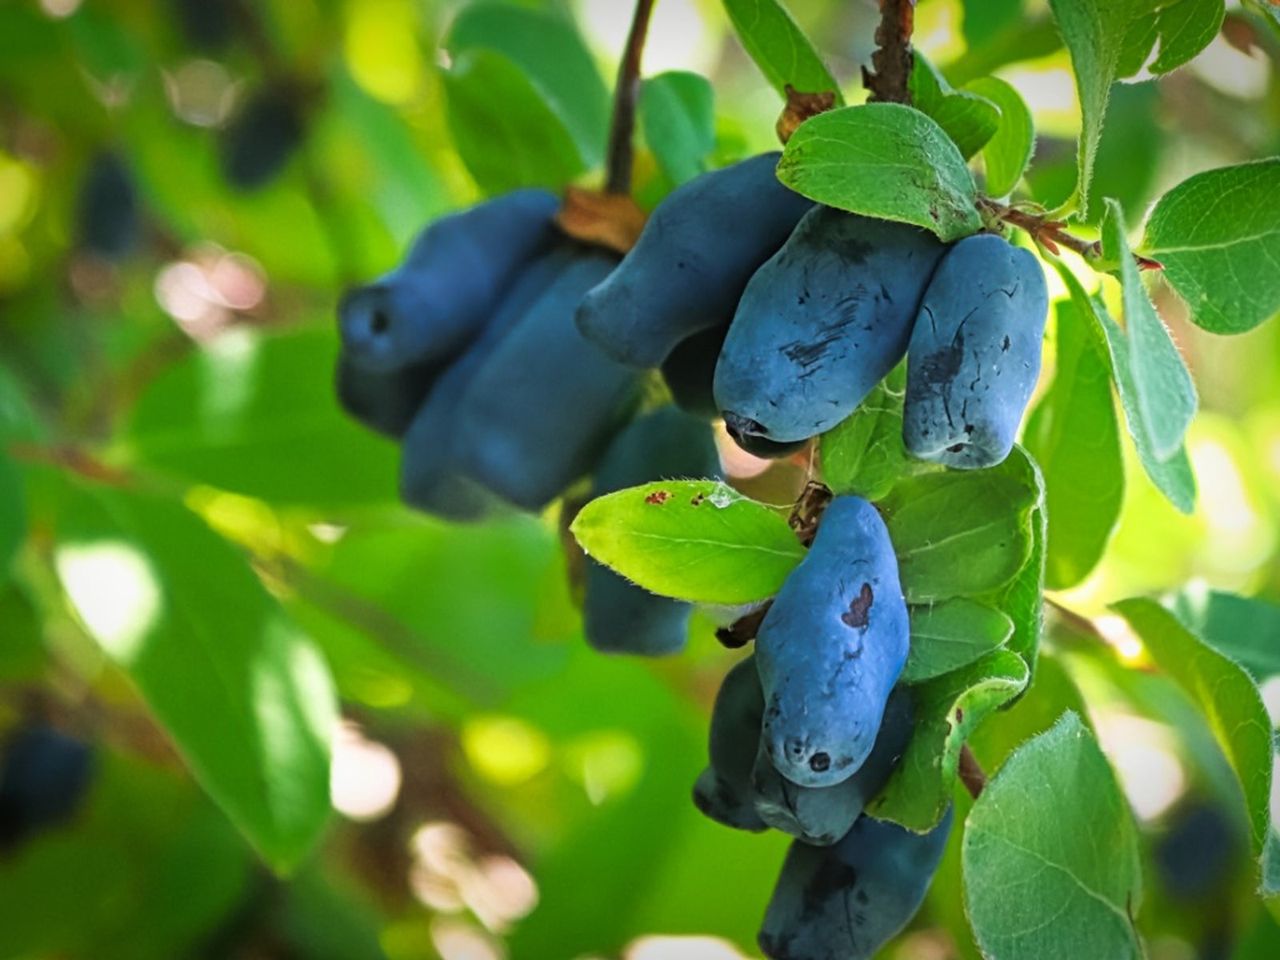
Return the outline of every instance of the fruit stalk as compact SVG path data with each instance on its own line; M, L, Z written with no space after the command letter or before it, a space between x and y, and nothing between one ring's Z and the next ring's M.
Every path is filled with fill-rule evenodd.
M915 0L880 0L881 20L875 34L877 48L873 54L871 70L863 68L863 84L871 94L869 99L873 102L911 103L909 84L914 58L911 41L914 24Z
M626 45L619 68L607 154L607 170L606 193L628 196L631 191L633 160L632 142L640 83L641 61L653 7L655 0L637 0Z

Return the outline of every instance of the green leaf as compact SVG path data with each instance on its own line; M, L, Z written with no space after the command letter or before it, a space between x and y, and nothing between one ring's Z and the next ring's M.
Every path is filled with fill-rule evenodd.
M1050 5L1070 54L1082 116L1082 127L1078 149L1077 194L1080 198L1081 214L1086 220L1089 215L1089 186L1092 178L1098 142L1101 135L1111 85L1118 78L1126 31L1129 27L1134 4L1144 0L1050 0Z
M883 792L869 805L868 812L877 818L890 820L921 833L939 822L949 803L957 780L960 751L968 735L990 714L1025 689L1030 676L1026 663L1018 655L999 649L966 666L915 687L915 726L912 739Z
M396 496L398 467L395 446L352 422L338 407L333 384L338 342L332 334L315 330L260 338L244 332L231 332L166 369L147 386L128 423L126 452L134 464L162 472L189 483L201 483L276 502L336 505L393 500Z
M725 484L708 480L655 482L593 499L579 514L570 528L588 555L655 594L696 602L733 605L761 601L773 595L806 553L780 512L747 498Z
M60 516L55 565L64 590L83 625L110 659L129 675L203 787L274 868L284 870L298 863L318 839L329 812L329 748L337 708L328 668L311 643L289 623L240 555L181 505L113 489L89 492L72 491Z
M1146 66L1158 40L1159 52L1147 69L1157 75L1167 73L1191 60L1213 40L1221 28L1225 13L1224 0L1159 0L1154 4L1136 6L1133 20L1126 34L1119 67L1119 76L1131 76Z
M471 51L486 50L498 53L520 69L570 135L587 167L601 163L608 133L610 101L608 91L591 54L571 20L547 11L503 3L483 2L464 7L451 26L445 47L456 60Z
M1203 172L1187 179L1164 195L1156 204L1148 223L1142 251L1164 264L1164 276L1189 307L1193 321L1208 331L1222 334L1246 332L1280 312L1280 184L1280 157Z
M1109 197L1118 201L1125 212L1127 222L1143 216L1150 203L1167 136L1165 128L1161 123L1162 97L1158 80L1141 83L1120 83L1113 87L1108 108L1107 121L1098 144L1093 179L1090 185L1089 203L1091 224L1101 224L1105 212L1102 201Z
M707 157L715 149L714 91L706 77L691 72L671 71L646 79L642 85L639 102L639 115L646 142L653 153L661 170L676 185L686 182L704 171Z
M1129 624L1159 668L1188 694L1204 714L1210 728L1236 774L1243 789L1255 854L1261 857L1271 830L1269 810L1273 759L1272 725L1256 685L1241 667L1192 633L1174 614L1151 599L1124 600L1112 606Z
M0 446L0 584L7 582L9 566L26 536L27 519L24 484L22 474Z
M945 242L956 240L980 230L981 221L974 205L977 193L974 180L954 142L936 122L916 109L893 103L873 103L825 112L802 123L787 144L778 167L779 180L797 192L825 205L863 215L910 223L930 230Z
M1198 401L1194 384L1180 353L1147 294L1126 238L1122 209L1113 199L1106 202L1107 215L1103 224L1103 244L1108 256L1118 261L1122 290L1130 375L1135 391L1136 406L1154 455L1160 461L1167 461L1182 448L1186 430L1195 414Z
M1028 517L1041 498L1039 474L1021 449L1017 447L1007 460L997 467L972 471L950 471L903 479L880 504L897 553L904 591L910 603L921 603L992 592L1010 581L1022 568L1031 553L1032 538Z
M1002 612L983 603L963 598L958 598L936 605L912 607L910 611L911 627L911 640L909 657L900 679L905 683L913 684L934 678L969 664L1004 644L1012 635L1014 626L1012 620Z
M787 85L802 93L834 92L838 103L843 103L839 86L807 37L778 0L724 0L724 7L744 48L775 90L784 95Z
M1022 745L990 780L967 818L962 847L967 910L978 945L988 960L1075 960L1082 957L1139 958L1145 954L1133 920L1141 900L1142 882L1137 833L1127 802L1103 754L1076 714L1068 712L1051 730Z
M1187 587L1172 599L1172 609L1184 623L1206 642L1244 667L1258 684L1280 673L1280 606L1263 600L1225 592L1192 587Z
M1083 315L1092 319L1094 335L1107 351L1111 373L1121 398L1129 434L1133 439L1140 461L1151 480L1176 508L1184 513L1190 513L1194 508L1196 496L1195 480L1184 448L1163 462L1155 456L1153 444L1139 411L1137 394L1138 390L1132 374L1130 357L1131 347L1125 332L1110 316L1101 302L1087 294L1078 280L1067 267L1059 262L1058 271L1069 291L1074 305Z
M1057 304L1057 358L1055 379L1028 419L1023 442L1041 467L1045 482L1048 527L1046 583L1051 589L1064 589L1082 582L1099 562L1118 521L1124 495L1124 472L1118 421L1111 392L1109 362L1103 347L1089 329L1090 320L1069 300Z
M905 368L900 365L876 387L850 416L820 438L820 457L824 479L835 494L854 494L874 502L882 499L903 475L912 471L914 462L907 453L902 435Z
M914 56L913 71L910 80L911 101L913 106L936 121L953 141L965 159L972 157L992 138L1000 124L1001 112L996 104L972 90L956 91L929 60L917 51Z
M470 50L455 60L451 68L440 73L447 98L448 122L456 150L476 182L488 194L498 194L526 186L560 187L572 181L587 165L568 128L520 66L503 55L487 50Z
M1034 122L1029 108L1013 86L995 77L982 77L966 85L964 89L979 95L997 106L1000 113L999 123L994 133L982 150L986 181L986 192L995 197L1004 197L1012 192L1030 163L1035 145Z
M1006 647L1021 656L1033 672L1037 669L1039 647L1043 632L1043 593L1045 584L1047 531L1046 511L1042 504L1032 510L1029 521L1032 538L1031 553L1025 565L999 595L998 606L1014 623L1014 631Z

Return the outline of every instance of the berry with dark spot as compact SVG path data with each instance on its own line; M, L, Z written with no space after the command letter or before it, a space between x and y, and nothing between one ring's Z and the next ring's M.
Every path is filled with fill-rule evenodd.
M818 207L805 216L783 248L757 271L743 293L718 362L714 383L715 399L726 417L754 423L749 435L777 442L799 441L824 432L846 418L904 355L917 311L928 281L946 248L932 234L919 228Z
M1034 254L989 233L961 239L946 255L930 283L920 307L909 346L903 433L906 449L918 458L957 468L983 468L1001 463L1012 449L1022 417L1040 371L1042 342L1049 304L1043 270Z
M768 708L761 740L776 771L799 786L829 787L849 778L863 765L875 742L889 695L905 664L909 645L909 619L899 580L897 561L886 527L875 507L857 496L839 496L830 501L809 553L783 584L762 624L756 640L756 658ZM810 760L819 753L827 754L827 761L815 766Z
M847 833L867 805L884 787L911 740L914 716L910 693L898 687L890 698L871 754L852 776L838 784L826 787L806 787L795 784L775 771L762 744L751 772L755 811L765 823L811 845L833 844Z

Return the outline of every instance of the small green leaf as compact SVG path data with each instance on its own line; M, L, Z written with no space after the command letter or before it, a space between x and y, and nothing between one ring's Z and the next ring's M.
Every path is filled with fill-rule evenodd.
M707 480L655 482L593 499L579 514L570 528L588 555L648 590L661 595L696 602L733 605L756 602L772 596L806 553L780 512L743 496L724 483Z
M189 483L200 483L275 502L326 505L392 501L397 493L396 447L352 422L338 407L333 382L337 350L336 338L327 332L313 330L259 338L237 330L172 365L150 383L133 411L127 430L127 452L133 463Z
M910 654L900 679L905 683L913 684L934 678L969 664L1004 644L1012 635L1014 626L1012 620L998 609L962 597L936 605L912 607L910 611L911 627Z
M1089 224L1100 225L1105 213L1103 202L1108 197L1117 200L1125 212L1127 221L1143 216L1151 201L1168 135L1160 117L1162 97L1159 80L1140 83L1119 83L1113 87L1108 108L1107 121L1098 144L1089 197Z
M1130 25L1135 0L1051 0L1050 5L1070 55L1082 114L1082 126L1078 150L1077 194L1080 199L1082 216L1087 219L1089 215L1088 200L1096 153L1112 85L1118 77L1126 32Z
M1028 419L1023 442L1040 465L1045 481L1048 527L1046 583L1051 589L1064 589L1080 583L1099 562L1119 518L1125 486L1118 420L1111 391L1109 361L1104 350L1090 330L1091 319L1083 315L1071 300L1057 304L1057 359L1055 379Z
M1126 800L1104 755L1077 715L1069 712L1049 731L1029 741L1013 753L987 785L967 818L962 851L967 912L978 944L987 960L1078 960L1084 956L1124 960L1145 956L1134 922L1143 891L1137 832Z
M8 580L9 566L26 536L27 523L24 484L22 474L0 446L0 586Z
M1119 262L1127 340L1130 375L1136 391L1136 406L1157 460L1167 461L1182 448L1186 430L1195 414L1198 402L1194 383L1172 338L1149 298L1127 242L1122 210L1113 199L1105 200L1107 212L1103 225L1103 244L1108 256Z
M784 95L787 85L802 93L834 92L838 103L843 103L839 86L807 37L778 0L724 0L724 7L744 48L775 90Z
M1006 82L995 77L982 77L966 85L964 89L979 95L996 105L1001 113L999 123L993 135L981 150L986 178L985 189L993 197L1004 197L1014 190L1031 160L1035 144L1034 122L1030 111L1016 89Z
M974 47L1003 30L1012 27L1019 28L1024 26L1023 17L1025 0L967 0L963 5L962 31L967 47Z
M288 622L241 555L184 508L170 502L115 490L72 491L61 515L54 563L64 589L83 626L115 664L129 675L205 790L273 866L284 871L297 864L317 840L329 814L329 749L337 706L329 670L311 642Z
M670 71L645 80L640 93L639 114L646 141L664 174L676 185L686 182L704 171L707 157L715 149L714 91L706 77L690 72Z
M497 52L481 49L464 52L441 76L447 98L448 120L457 152L480 187L491 195L529 186L560 187L572 181L587 165L567 126L519 65Z
M1125 414L1127 427L1145 471L1156 486L1176 508L1184 513L1190 513L1195 506L1196 492L1195 479L1184 447L1163 462L1154 455L1153 443L1138 409L1137 388L1131 371L1130 344L1125 332L1108 313L1101 303L1087 294L1079 281L1064 264L1057 263L1058 271L1070 293L1073 303L1084 316L1091 318L1094 335L1107 351L1111 373L1117 387Z
M1032 512L1029 519L1032 541L1031 553L1025 565L999 595L998 606L1013 622L1014 630L1006 648L1020 655L1034 673L1037 667L1039 648L1043 633L1043 596L1046 568L1047 520L1044 505L1038 505Z
M1153 600L1139 598L1120 602L1112 607L1130 624L1159 668L1182 688L1203 713L1216 740L1229 761L1243 789L1255 854L1261 857L1271 831L1269 812L1273 757L1272 725L1257 687L1243 668L1192 633L1174 614Z
M917 110L899 104L873 103L825 112L801 124L788 143L778 167L779 180L794 190L820 203L854 213L913 224L933 231L941 240L950 242L978 231L982 223L974 205L977 194L974 180L954 142L934 120Z
M1280 312L1280 172L1280 157L1199 173L1173 188L1157 202L1146 228L1144 252L1164 264L1164 276L1190 308L1193 320L1202 328L1218 334L1244 333Z
M917 51L914 56L913 71L910 80L911 103L917 109L934 119L951 138L965 159L970 158L990 140L1000 126L1001 112L997 105L972 89L956 91L929 60Z
M1280 606L1261 599L1188 586L1173 598L1172 607L1179 619L1205 641L1244 667L1258 684L1280 674Z
M946 674L915 687L915 726L912 740L881 795L869 805L868 812L878 818L890 820L920 833L935 825L944 814L957 780L960 751L969 733L992 712L1014 698L1026 687L1030 675L1026 664L1018 655L999 649L962 668Z
M876 387L850 416L822 436L820 442L820 457L824 481L837 494L854 494L876 502L886 496L901 476L912 471L914 462L907 453L902 435L905 368L900 365Z
M1125 36L1118 76L1125 77L1135 74L1146 65L1159 41L1159 52L1148 68L1151 73L1159 75L1169 72L1191 60L1213 40L1221 28L1225 13L1224 0L1160 0L1152 5L1136 5L1133 19Z
M1031 552L1032 538L1028 517L1041 498L1039 474L1022 449L1017 447L1007 460L997 467L973 471L950 471L908 478L900 482L881 504L897 555L904 591L911 604L989 593L1009 582L1023 567Z
M571 20L550 12L506 3L480 2L463 8L451 26L445 47L455 59L472 50L493 50L520 68L573 138L586 167L601 163L608 129L610 104L608 91L591 54Z

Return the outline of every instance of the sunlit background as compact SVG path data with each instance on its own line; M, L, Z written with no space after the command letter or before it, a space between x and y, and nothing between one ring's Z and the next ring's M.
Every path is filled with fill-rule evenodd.
M14 450L25 471L30 533L0 591L0 733L37 715L93 744L96 774L86 803L69 824L0 859L0 957L283 957L475 960L729 960L755 956L754 935L787 844L782 837L738 835L703 820L689 801L717 683L736 656L715 644L711 615L697 617L688 654L656 663L603 658L583 643L554 513L455 528L396 506L396 448L344 419L332 396L336 299L345 287L388 270L426 221L489 193L502 173L477 174L459 152L448 87L455 65L445 38L461 4L426 0L263 0L249 34L206 38L180 0L8 0L0 5L0 414L27 425ZM1147 481L1131 449L1122 519L1103 564L1059 602L1096 620L1114 653L1058 638L1037 679L1066 707L1084 701L1139 820L1154 844L1199 804L1223 810L1230 850L1245 835L1219 752L1181 693L1146 668L1143 645L1106 606L1120 597L1181 591L1192 608L1217 588L1280 600L1280 323L1220 338L1193 327L1176 297L1157 284L1156 300L1195 376L1202 402L1187 443L1202 494L1194 515L1180 516ZM248 616L208 556L174 536L162 552L65 508L68 487L137 479L199 515L244 558L284 612L263 612L290 689L248 679L255 711L314 710L305 727L332 739L331 824L320 847L287 879L273 875L190 773L120 668L167 669L149 643L159 630L232 645ZM1280 152L1280 40L1232 5L1224 32L1183 72L1117 90L1099 154L1096 194L1120 198L1133 225L1156 196L1195 171ZM1071 194L1080 116L1068 63L1039 0L1027 0L1016 29L974 46L960 0L921 0L916 43L957 83L991 71L1014 84L1033 109L1041 141L1027 183L1050 209ZM716 164L772 147L779 102L736 43L715 0L657 0L645 71L696 70L716 89ZM1242 848L1225 883L1188 897L1155 884L1141 921L1156 960L1192 960L1223 924L1243 933L1237 957L1280 957L1280 927L1250 904ZM247 101L283 88L301 105L302 140L270 182L240 190L225 175L226 136ZM794 0L789 5L856 101L877 12L861 0ZM95 158L111 155L135 185L141 226L117 257L86 246L78 199ZM950 851L923 915L891 956L921 960L977 956L964 931L956 850ZM574 18L610 87L631 11L622 0L523 3ZM784 503L805 479L801 464L768 465L723 446L726 468L753 496ZM974 746L990 768L1051 719L1027 705L990 720ZM640 131L637 195L649 206L668 189ZM323 715L330 674L310 659L318 649L336 681L340 718ZM575 172L595 184L603 143ZM1263 687L1269 709L1280 719L1280 679ZM216 742L219 701L211 693L204 721ZM166 604L180 592L206 620ZM267 762L292 744L262 743Z

